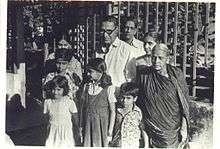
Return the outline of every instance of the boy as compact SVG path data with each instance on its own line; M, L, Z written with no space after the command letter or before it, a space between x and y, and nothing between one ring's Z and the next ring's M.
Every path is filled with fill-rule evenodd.
M126 82L121 85L120 90L120 95L122 98L122 102L121 100L122 107L118 108L117 107L116 116L116 120L113 134L113 138L111 144L111 146L118 147L136 147L138 148L140 145L141 134L144 138L144 140L148 140L144 137L147 137L145 133L140 126L142 119L142 114L141 110L137 107L135 103L137 99L138 93L139 91L136 85L132 82ZM146 143L144 147L147 147Z

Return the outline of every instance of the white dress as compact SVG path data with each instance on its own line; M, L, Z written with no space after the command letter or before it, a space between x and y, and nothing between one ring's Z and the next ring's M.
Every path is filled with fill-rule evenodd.
M74 101L69 99L68 96L64 96L63 98L59 99L49 99L45 100L44 107L44 111L45 115L47 112L49 115L49 130L48 136L46 142L46 146L61 147L59 146L71 147L75 146L75 142L74 140L72 128L72 124L71 117L72 113L77 113L77 109L75 104Z

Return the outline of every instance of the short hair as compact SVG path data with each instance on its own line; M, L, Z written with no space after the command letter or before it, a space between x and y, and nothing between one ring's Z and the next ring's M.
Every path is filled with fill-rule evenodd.
M59 87L64 89L63 93L63 97L64 96L68 95L69 91L69 86L67 78L65 76L57 75L59 76L55 76L52 80L52 86L51 84L52 89L55 89L55 87Z
M130 96L130 95L134 97L138 96L139 90L139 89L136 84L137 83L131 82L127 82L123 83L120 87L120 97L125 96Z
M68 62L70 61L72 57L71 50L64 48L60 48L62 49L56 49L55 54L55 60L61 59L65 61L69 61Z
M122 22L125 27L125 24L129 21L130 21L134 22L135 26L135 28L137 28L139 24L138 25L138 21L137 18L136 18L132 16L128 16L130 17L126 17L122 18Z
M153 38L155 42L159 42L160 40L160 34L159 36L158 32L154 31L150 31L150 32L145 33L143 37L143 41L146 37L152 37Z
M165 52L166 56L170 56L170 50L167 46L166 44L162 43L158 43L153 47L152 51L152 55L154 53L156 49L160 49L161 51Z
M110 22L115 23L113 24L117 27L118 26L118 22L117 18L116 18L113 16L109 16L111 15L104 17L101 22Z

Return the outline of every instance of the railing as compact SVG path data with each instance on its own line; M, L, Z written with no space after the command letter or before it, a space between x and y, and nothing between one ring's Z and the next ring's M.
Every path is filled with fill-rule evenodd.
M100 48L100 40L99 36L100 24L100 19L106 15L113 15L118 18L120 28L121 24L121 17L126 16L135 16L139 21L139 30L136 36L140 41L145 33L152 30L156 31L163 36L162 37L163 42L168 45L172 52L172 63L183 70L183 72L189 86L191 96L199 96L200 92L210 94L208 98L213 97L213 86L214 81L213 77L214 69L212 64L209 68L209 59L214 58L215 36L214 28L215 20L215 3L208 3L178 2L174 3L158 2L125 2L122 1L118 2L98 2L94 3L90 2L85 2L81 5L76 6L74 2L66 2L60 9L54 10L62 12L60 21L66 21L72 23L70 28L65 26L61 33L63 38L66 38L72 45L73 49L77 50L78 55L83 66L85 66L90 58L95 56L95 51ZM53 40L52 49L54 50L59 39L55 36ZM203 65L202 67L198 67L198 58L204 59ZM202 44L204 44L202 54L198 49ZM68 20L72 17L72 22ZM92 7L90 3L94 4ZM62 5L61 1L59 4ZM77 18L77 14L79 14Z
M213 36L214 32L210 33L209 24L213 24L215 23L210 21L210 17L213 21L215 17L215 3L182 3L174 2L176 3L154 2L113 2L108 4L108 8L107 15L113 15L118 18L119 26L121 26L121 16L136 16L140 23L139 31L136 36L136 37L140 39L143 37L143 33L147 32L150 30L156 31L162 35L163 42L167 44L172 51L172 64L177 66L181 68L183 72L188 84L190 89L190 93L193 97L197 96L201 93L207 92L207 97L203 98L212 98L213 94L213 89L214 83L213 77L214 69L208 66L208 59L214 59L214 45L215 45L213 37L211 39L209 35ZM198 68L198 58L203 58L204 62L202 67ZM198 49L199 44L204 44L205 51L200 52ZM204 39L204 42L200 43L201 37ZM205 81L207 82L201 85L201 80ZM206 74L205 73L211 74L212 76ZM191 51L188 49L194 49Z

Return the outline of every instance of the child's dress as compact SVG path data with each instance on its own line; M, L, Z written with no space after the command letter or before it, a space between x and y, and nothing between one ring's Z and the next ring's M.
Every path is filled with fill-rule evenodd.
M60 147L61 146L72 147L75 145L74 136L73 138L71 115L73 113L77 113L76 105L75 104L73 100L70 100L68 96L64 96L63 98L59 99L49 99L45 100L44 107L44 111L45 115L47 112L49 115L49 129L48 136L46 142L46 146Z
M84 132L84 143L83 143L85 147L107 147L108 145L107 135L108 131L109 121L109 102L116 102L116 100L113 94L113 86L110 86L103 89L101 87L95 86L94 89L95 93L92 93L92 86L90 83L90 85L86 87L83 96L85 98L81 99L84 101L83 104L82 116L81 119L83 119L82 124L81 122Z
M141 131L140 126L142 118L142 113L140 109L135 105L132 111L126 114L122 114L123 108L118 108L116 114L116 120L114 129L112 143L111 141L112 146L117 147L133 147L138 148L140 144L139 141L141 137Z

